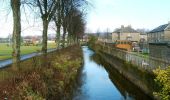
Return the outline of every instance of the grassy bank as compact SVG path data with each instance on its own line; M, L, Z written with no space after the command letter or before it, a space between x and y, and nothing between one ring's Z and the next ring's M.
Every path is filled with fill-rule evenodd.
M12 57L11 54L12 56L12 47L11 46L7 46L7 43L0 43L0 60L8 59ZM42 50L41 49L41 45L37 46L21 46L21 55L29 54L35 52ZM48 43L48 49L55 48L56 48L56 44L54 43Z
M77 71L81 66L83 60L82 56L82 52L80 46L76 45L73 46L69 47L68 47L64 49L54 52L48 54L46 59L44 61L43 57L39 56L40 57L35 57L26 61L21 62L21 66L20 71L18 71L14 72L10 66L7 68L0 71L0 99L8 98L10 100L38 100L51 99L49 100L71 99L70 96L71 95L77 74Z

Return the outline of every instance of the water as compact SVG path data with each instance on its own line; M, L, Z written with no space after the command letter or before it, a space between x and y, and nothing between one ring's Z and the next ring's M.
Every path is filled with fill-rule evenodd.
M135 91L132 89L136 89L134 85L129 82L128 83L126 79L121 79L122 77L117 72L113 70L113 71L106 69L105 68L102 64L99 64L99 62L92 60L91 56L95 53L87 48L89 47L83 46L84 60L84 65L80 73L80 75L78 79L78 83L79 83L75 91L73 98L73 100L128 100L141 99L145 99L143 100L149 99L148 97L139 90L135 90Z

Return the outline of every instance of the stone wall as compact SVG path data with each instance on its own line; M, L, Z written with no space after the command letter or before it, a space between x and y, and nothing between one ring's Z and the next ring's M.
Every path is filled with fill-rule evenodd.
M164 33L164 40L166 41L170 41L170 30L166 30Z
M112 33L112 40L114 43L117 39L118 41L118 33Z
M123 50L117 49L119 48L113 48L115 47L105 44L106 45L100 44L102 48L101 51L102 51L110 55L112 55L127 62L129 62L134 65L137 66L138 66L139 69L144 69L152 72L155 69L159 67L162 69L164 69L168 67L169 65L170 67L170 46L166 45L168 46L166 49L162 47L156 47L157 48L161 48L164 50L162 51L157 51L152 45L151 53L152 51L151 55L147 56L141 55L136 53L130 52ZM162 54L164 55L164 59L162 58L158 58L158 56L157 55L161 56ZM163 52L166 52L166 54L163 54ZM160 54L160 52L162 52L161 55Z
M140 33L117 33L112 33L112 41L121 40L125 40L138 41L139 43L140 39ZM119 38L118 34L121 36ZM129 38L129 39L128 40L128 38Z
M152 57L158 58L168 61L170 61L170 45L167 43L150 43L149 46L149 53L150 51L149 55Z
M148 42L151 43L160 42L164 41L164 31L160 32L154 33L148 33Z

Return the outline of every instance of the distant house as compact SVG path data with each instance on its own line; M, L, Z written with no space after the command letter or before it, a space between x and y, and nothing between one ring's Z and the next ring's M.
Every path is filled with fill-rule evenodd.
M140 41L147 41L148 37L147 39L147 33L140 33Z
M9 38L0 38L0 43L8 43L10 41Z
M165 24L158 27L149 32L148 34L149 50L150 53L149 54L150 56L162 59L170 62L170 23L166 24Z
M140 50L144 53L148 53L150 51L148 50L149 46L147 39L147 33L142 33L141 31L140 35L140 39L139 44Z
M28 46L33 45L37 45L41 43L41 37L37 36L26 36L22 38L23 40L23 45Z
M118 40L126 40L134 42L139 42L140 40L140 33L138 32L129 25L130 26L124 27L122 24L121 28L116 29L112 34L112 41L114 42Z
M161 43L159 42L165 43L170 41L170 22L167 24L161 25L151 31L147 34L148 36L148 42L151 43Z

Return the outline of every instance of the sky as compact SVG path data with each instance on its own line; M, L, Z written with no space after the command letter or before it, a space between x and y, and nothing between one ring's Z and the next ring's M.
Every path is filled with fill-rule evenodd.
M87 22L86 28L86 32L95 32L100 31L102 32L108 30L111 32L115 30L115 28L119 28L122 25L126 25L124 26L131 25L133 28L138 29L143 29L143 28L151 30L156 27L160 25L168 23L169 20L170 22L170 0L87 0L89 1L91 5L87 8L88 10L86 18L86 24ZM22 27L22 36L31 35L41 35L42 33L42 26L41 19L38 18L33 16L32 12L24 14L23 9L22 7L22 22L21 20ZM8 0L0 0L0 37L6 37L10 34L12 34L12 24L13 26L12 17L12 12L10 8L9 2L3 3L1 2L4 1L10 1ZM49 33L55 33L55 29L52 24L50 26Z
M32 35L30 36L42 35L42 22L41 17L30 9L27 8L29 7L21 6L21 35L23 36L27 36ZM9 2L9 0L5 0L3 1L7 1L5 2L2 1L4 0L0 0L0 38L3 37L1 38L7 37L7 36L12 34L13 28L13 27L12 10L11 10ZM53 24L55 23L51 23L50 22L49 27L48 33L51 34L55 34L55 29L56 29L54 25Z
M170 22L170 0L87 0L93 4L93 7L90 8L89 13L87 16L87 31L93 32L102 31L106 31L108 28L110 31L114 31L116 29L114 28L118 28L122 25L131 25L133 28L138 29L138 28L143 29L143 28L151 30L154 28L160 26L158 25L167 24L169 20Z

